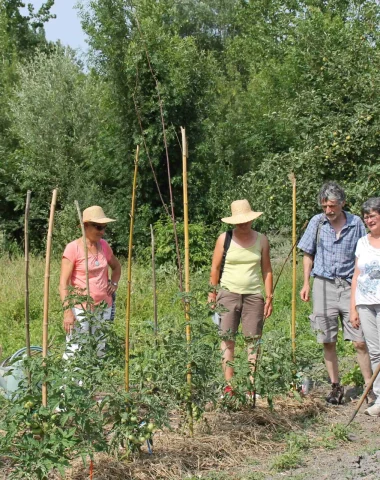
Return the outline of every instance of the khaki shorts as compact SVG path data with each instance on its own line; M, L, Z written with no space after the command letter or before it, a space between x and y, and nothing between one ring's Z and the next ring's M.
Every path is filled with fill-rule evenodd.
M219 291L215 302L220 305L226 310L221 312L220 334L225 335L229 334L236 335L240 321L242 325L242 332L245 337L254 337L261 336L263 324L264 306L264 300L262 294L237 294L223 289Z
M312 328L317 332L317 341L320 343L332 343L336 342L339 329L339 320L341 321L343 330L343 338L350 341L361 342L365 341L361 326L355 330L350 323L350 308L351 286L346 280L338 279L332 280L320 277L315 277L313 287L313 313L310 318Z

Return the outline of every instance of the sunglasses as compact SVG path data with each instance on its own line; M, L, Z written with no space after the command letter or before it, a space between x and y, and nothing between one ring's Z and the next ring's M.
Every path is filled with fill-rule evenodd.
M106 229L106 225L99 224L93 223L88 223L92 226L97 230L100 231L102 231Z

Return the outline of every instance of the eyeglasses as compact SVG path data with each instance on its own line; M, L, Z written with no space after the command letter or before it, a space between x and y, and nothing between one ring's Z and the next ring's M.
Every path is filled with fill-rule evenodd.
M378 213L374 213L369 215L364 215L363 219L365 222L369 222L367 221L372 220L378 217L379 215Z
M106 225L98 224L90 222L89 224L95 228L96 230L101 231L105 230L106 229Z

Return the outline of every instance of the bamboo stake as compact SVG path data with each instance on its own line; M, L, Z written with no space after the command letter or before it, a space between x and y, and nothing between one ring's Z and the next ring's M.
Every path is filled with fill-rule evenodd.
M54 218L57 196L57 189L53 190L51 205L47 239L46 256L45 274L44 289L44 301L43 324L43 338L42 342L43 354L43 358L46 359L48 352L48 320L49 298L50 270L51 247L52 245L52 237L54 225ZM42 386L42 403L45 408L47 405L47 385L45 381Z
M25 212L24 230L25 252L25 328L26 346L27 356L30 357L31 356L30 343L30 333L29 302L29 218L31 195L31 191L28 189L27 194Z
M136 192L137 174L139 155L139 146L138 144L136 151L134 166L134 174L132 196L132 200L130 218L130 232L129 239L128 262L127 287L126 321L125 360L125 389L127 393L129 390L129 347L130 325L130 315L131 293L131 281L132 271L131 267L132 259L133 237L134 221L134 217L136 197Z
M153 294L153 299L154 321L154 332L155 336L157 336L158 328L157 307L157 303L156 282L155 259L155 242L153 226L151 225L150 226L151 234L151 238L152 260L152 272Z
M293 356L293 360L295 361L296 344L296 292L297 270L297 253L295 248L293 249L292 282L292 305L291 328L291 336ZM289 180L291 181L292 185L292 244L295 245L297 240L296 225L296 179L293 172L289 176Z
M27 192L25 212L24 228L25 268L25 333L26 347L27 357L30 358L31 356L30 341L30 332L29 299L29 216L31 196L31 192L29 189ZM31 374L29 368L27 373L28 381L29 388L31 384Z
M189 260L189 237L188 204L188 191L187 168L188 149L185 129L181 127L182 139L183 172L183 192L184 214L184 233L185 251L184 249L185 257L185 292L190 293L190 277L189 273L190 269ZM186 334L187 346L188 350L190 349L191 339L190 308L189 298L186 298L185 303ZM191 437L193 434L192 399L190 394L188 409L189 413L189 426ZM192 384L192 375L191 366L190 362L187 366L187 383L191 394Z
M82 235L83 245L85 257L85 263L86 285L86 289L87 303L88 303L90 296L89 278L88 265L88 251L85 230L82 215L79 204L77 200L74 201L77 211L80 223ZM92 335L91 328L89 330L89 334Z
M346 426L348 427L354 419L359 410L368 394L372 387L374 382L378 376L380 372L380 363L379 363L376 368L374 372L361 397L355 409L355 410Z

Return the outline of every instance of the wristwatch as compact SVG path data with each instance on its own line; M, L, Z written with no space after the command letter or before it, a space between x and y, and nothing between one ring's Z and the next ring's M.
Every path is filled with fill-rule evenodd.
M114 282L110 280L110 282L112 285L117 287L118 285L118 283L116 282Z

